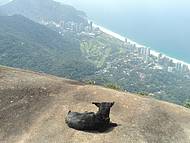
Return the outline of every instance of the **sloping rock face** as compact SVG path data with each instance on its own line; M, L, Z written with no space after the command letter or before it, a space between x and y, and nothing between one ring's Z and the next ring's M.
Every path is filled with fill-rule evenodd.
M86 85L82 83L39 73L4 67L0 67L0 142L3 143L190 143L190 110L176 105L147 98L140 97L129 93L120 92L97 86ZM69 128L65 123L65 118L69 110L81 112L90 111L96 112L97 108L90 103L94 101L115 101L115 105L112 107L110 116L112 121L119 124L119 126L101 133L95 132L87 132L79 131Z

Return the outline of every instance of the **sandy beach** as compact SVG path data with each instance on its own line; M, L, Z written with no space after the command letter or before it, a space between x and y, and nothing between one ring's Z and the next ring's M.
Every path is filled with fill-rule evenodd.
M101 31L114 37L124 42L125 42L125 39L127 38L127 41L131 43L131 44L135 44L137 48L138 47L147 47L149 46L142 45L130 39L121 35L110 30L106 28L96 24L93 24L94 27L98 27ZM163 53L161 53L163 56L164 56L172 60L173 60L174 63L180 63L186 65L190 68L190 64L186 62L173 58L168 56ZM154 50L151 49L151 54L157 57L158 57L158 56L160 53L161 52L158 52Z

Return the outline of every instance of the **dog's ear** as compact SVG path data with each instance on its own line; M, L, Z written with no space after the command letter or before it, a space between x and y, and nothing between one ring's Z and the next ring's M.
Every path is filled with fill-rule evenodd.
M100 107L100 103L96 102L92 102L92 104L94 104L98 107Z
M114 102L112 102L111 105L111 107L116 103Z

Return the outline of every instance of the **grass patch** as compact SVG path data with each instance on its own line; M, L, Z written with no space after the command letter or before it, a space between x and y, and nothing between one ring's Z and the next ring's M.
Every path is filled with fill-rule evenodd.
M87 84L92 85L96 85L96 81L90 80L85 80L87 81L83 81Z
M184 106L184 107L189 108L190 108L190 101L189 101L185 103Z
M108 84L106 84L105 87L108 88L120 91L122 91L122 88L116 84L110 83Z
M136 94L139 94L137 95L144 96L150 96L149 93L144 92L140 92Z

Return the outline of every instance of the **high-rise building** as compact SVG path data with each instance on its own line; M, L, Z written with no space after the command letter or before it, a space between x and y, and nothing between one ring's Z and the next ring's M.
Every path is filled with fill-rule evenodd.
M92 32L93 30L93 23L94 22L90 21L89 26L89 31Z
M125 43L128 43L128 39L126 37L125 39Z
M85 27L83 23L80 23L79 26L79 32L81 32L85 30Z
M189 71L189 67L186 65L182 65L182 72L188 72Z
M144 47L138 47L138 51L139 55L148 56L150 56L150 48Z
M182 71L182 64L180 63L176 63L176 70L178 71Z
M146 48L146 56L150 56L150 48Z
M160 53L159 52L158 58L161 59L162 58L162 54Z

